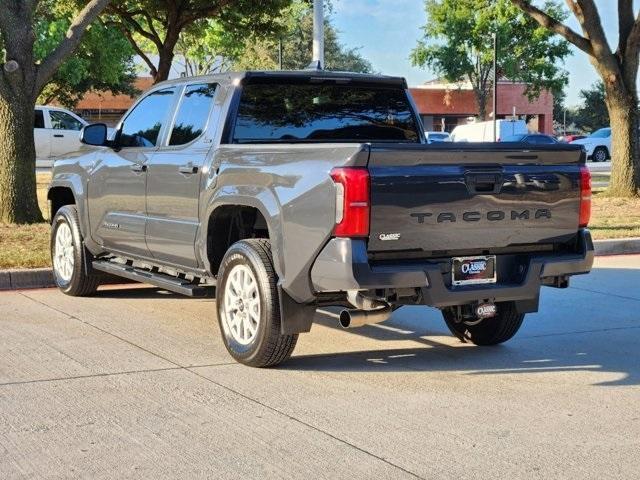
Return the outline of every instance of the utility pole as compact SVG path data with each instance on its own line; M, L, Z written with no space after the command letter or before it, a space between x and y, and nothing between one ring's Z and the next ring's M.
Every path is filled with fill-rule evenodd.
M497 32L494 32L493 37L493 141L496 142L497 140L497 76L497 47L498 43L497 36Z
M313 50L312 63L316 69L324 69L324 23L323 4L323 0L314 0L313 5Z
M279 39L278 52L278 58L279 70L283 70L283 45L282 38Z

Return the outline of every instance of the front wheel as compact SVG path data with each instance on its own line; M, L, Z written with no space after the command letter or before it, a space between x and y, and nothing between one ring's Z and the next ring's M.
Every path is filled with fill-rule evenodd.
M100 283L97 275L88 273L88 266L85 262L90 261L90 254L84 251L84 245L77 212L75 205L67 205L60 208L56 213L52 221L51 240L50 246L54 279L57 286L63 293L73 296L85 296L95 293Z
M597 147L594 151L592 155L593 161L596 162L604 162L606 161L608 157L608 153L605 147Z
M281 335L281 316L277 286L277 276L274 269L270 245L267 239L246 239L233 244L226 253L219 270L216 299L218 319L225 346L232 357L238 362L255 367L275 366L289 358L295 348L298 334Z
M466 320L458 316L455 308L447 308L442 311L445 322L450 331L459 339L465 343L469 342L474 344L483 346L496 345L505 342L513 337L522 325L525 315L517 312L514 302L503 302L496 304L497 312L495 316L490 318L485 319L479 322Z

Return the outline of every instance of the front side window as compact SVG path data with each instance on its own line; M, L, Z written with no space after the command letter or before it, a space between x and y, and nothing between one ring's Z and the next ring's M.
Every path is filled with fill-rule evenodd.
M81 130L83 126L82 122L65 112L53 110L49 110L49 114L52 128L59 130Z
M368 85L313 84L271 80L267 82L244 85L233 135L233 143L285 143L308 142L419 142L418 130L411 105L404 90L400 87Z
M182 99L170 137L169 145L181 145L189 143L200 136L205 128L211 107L213 103L213 99L216 88L216 84L197 84L187 86Z
M138 103L134 109L125 119L122 125L118 141L119 147L153 147L157 145L159 135L162 125L166 118L171 105L175 88L168 88L153 92L146 96L143 100Z

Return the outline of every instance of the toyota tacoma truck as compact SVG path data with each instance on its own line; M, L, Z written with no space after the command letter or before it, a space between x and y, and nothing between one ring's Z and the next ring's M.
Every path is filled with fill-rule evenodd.
M535 146L516 143L426 143L421 122L403 78L317 71L292 72L248 72L179 79L158 84L140 98L122 118L111 140L103 123L85 126L80 135L84 150L56 162L48 194L52 221L51 248L55 281L64 294L80 296L93 294L101 283L116 275L190 296L214 295L222 339L233 359L257 368L279 364L291 356L299 334L309 331L319 306L342 307L338 320L345 329L383 321L402 305L423 305L439 308L450 331L462 341L491 346L509 340L519 329L526 313L537 311L541 286L567 288L571 275L588 273L593 263L593 244L587 227L590 213L590 177L581 147L561 144Z

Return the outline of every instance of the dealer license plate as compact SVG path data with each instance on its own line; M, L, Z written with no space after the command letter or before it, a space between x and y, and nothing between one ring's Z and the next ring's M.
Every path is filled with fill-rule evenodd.
M476 284L496 283L496 258L494 254L490 256L462 257L456 257L452 259L452 282L453 286Z

